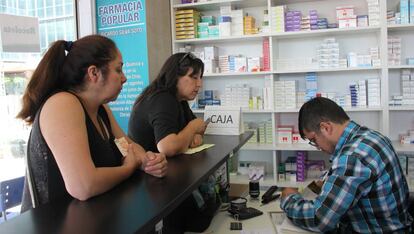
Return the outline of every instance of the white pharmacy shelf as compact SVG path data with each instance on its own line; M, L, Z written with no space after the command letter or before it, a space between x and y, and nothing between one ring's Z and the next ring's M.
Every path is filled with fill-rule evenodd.
M277 150L284 151L320 151L315 147L313 147L308 144L301 143L285 144L278 143L274 144L251 143L247 143L240 149L245 150L272 150L279 151Z
M395 24L393 25L388 25L387 27L389 31L401 31L414 30L414 24Z
M405 105L403 106L390 106L389 109L391 111L414 111L414 106L407 106L409 105L405 106Z
M400 144L400 142L398 141L393 141L392 143L394 147L394 149L398 152L414 152L414 144Z
M347 112L377 112L382 111L384 110L380 107L344 107L346 108L342 108Z
M255 109L257 110L249 109L244 109L243 107L242 112L242 113L246 114L250 114L265 113L271 114L269 113L274 113L274 110L264 110L266 109L261 110ZM205 110L203 109L192 109L192 112L195 113L200 114L204 114Z
M226 6L230 5L236 9L254 7L267 6L267 0L253 0L255 1L249 0L213 0L209 1L192 3L178 4L174 4L173 7L175 9L189 9L187 8L196 9L202 11L219 10L221 6Z
M249 179L247 175L235 175L231 173L230 174L230 183L233 184L249 184ZM271 175L266 175L262 181L259 181L260 186L270 186L275 185L275 181L273 175L269 174Z
M262 34L246 35L235 36L219 37L205 38L185 39L177 40L176 38L173 42L173 43L180 44L209 44L219 42L224 42L228 41L229 42L250 40L251 41L261 41L263 37L269 36L269 34L264 34L260 33Z
M218 77L235 76L253 76L268 75L273 74L273 72L267 71L261 71L259 72L237 72L219 73L206 73L202 76L205 77Z
M323 72L345 72L360 71L379 70L382 68L380 67L356 67L354 68L348 67L346 68L315 68L300 70L280 70L272 71L250 72L239 72L217 73L206 73L202 76L205 77L216 77L237 76L257 76L275 74L295 74L299 73L318 72L316 73ZM414 68L414 66L411 67Z
M347 34L347 35L352 34L371 33L380 31L380 27L376 26L370 26L368 27L343 28L324 29L305 31L285 32L271 33L270 36L283 39L287 38L285 39L294 38L315 37L324 36L336 35Z
M300 109L298 108L294 108L296 109L283 109L269 110L265 109L261 110L255 109L257 110L251 109L242 109L242 113L247 114L267 113L271 114L272 113L277 113L275 114L282 113L298 113ZM382 107L346 107L343 109L347 112L377 112L382 111ZM192 109L193 113L202 114L206 111L203 109ZM409 107L407 110L411 110ZM405 110L407 109L402 109Z
M273 73L278 74L294 74L299 73L318 72L343 72L360 71L379 70L381 70L381 67L349 67L345 68L320 68L297 70L288 70L282 71L284 70L277 71L277 70Z
M273 175L271 173L270 175L266 175L263 180L259 181L260 186L269 186L276 185L280 187L287 187L304 188L314 180L315 179L310 179L303 181L305 182L287 181L276 181ZM249 184L249 179L247 175L238 175L230 174L230 183L233 184Z
M343 109L347 112L375 112L382 111L382 108L380 107L343 107ZM296 108L294 109L277 109L273 112L278 113L298 113L300 109L301 108Z
M243 145L241 149L244 150L263 150L267 151L271 150L275 150L275 146L272 144L250 143L245 143L247 144Z
M414 65L392 65L387 68L391 69L414 69Z
M271 37L280 39L301 38L308 37L331 36L347 34L346 35L352 34L371 33L380 31L380 27L374 26L376 27L370 26L371 27L347 28L323 29L318 30L304 31L289 32L271 33L262 33L250 35L230 36L224 37L202 38L188 39L184 39L178 40L174 38L173 43L182 44L205 44L213 42L222 42L229 41L231 42L245 40L260 40L264 37Z

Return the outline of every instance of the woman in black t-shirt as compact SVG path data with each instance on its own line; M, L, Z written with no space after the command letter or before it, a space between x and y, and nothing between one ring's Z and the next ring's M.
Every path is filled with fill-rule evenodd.
M202 119L195 117L190 108L187 101L192 100L196 97L202 86L202 79L204 68L203 62L190 53L178 53L169 57L156 78L142 93L135 102L129 122L128 133L132 140L140 144L147 150L164 153L168 158L184 152L189 148L195 147L202 144L202 136L205 130L206 125Z
M203 62L190 53L178 53L169 57L156 78L143 92L138 98L135 103L129 121L128 136L148 150L164 153L168 158L184 152L189 148L196 147L203 143L203 136L206 126L203 120L195 117L188 105L188 100L193 100L201 89L204 66ZM178 207L169 215L164 220L164 228L166 233L182 233L186 231L201 232L208 227L218 205L215 199L215 195L214 187L215 183L214 179L211 179L202 185L213 185L211 186L203 186L203 188L207 187L210 189L197 189Z
M33 125L28 144L28 165L29 169L28 178L32 186L31 199L26 191L22 207L25 209L71 196L80 200L86 200L92 197L105 192L129 177L136 169L140 168L146 172L158 177L164 176L166 171L166 162L164 154L155 154L151 152L145 152L141 146L133 142L123 133L106 104L116 99L127 79L122 71L123 62L120 52L113 41L105 37L97 35L91 35L72 42L60 40L52 44L34 72L23 97L23 106L18 117ZM127 152L123 158L115 143L114 139L125 137Z

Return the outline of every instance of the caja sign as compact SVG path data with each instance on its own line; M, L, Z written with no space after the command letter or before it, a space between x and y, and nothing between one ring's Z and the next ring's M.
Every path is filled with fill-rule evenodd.
M240 107L213 106L206 106L205 108L204 119L210 121L204 134L221 135L239 135L244 132L243 125L242 116Z

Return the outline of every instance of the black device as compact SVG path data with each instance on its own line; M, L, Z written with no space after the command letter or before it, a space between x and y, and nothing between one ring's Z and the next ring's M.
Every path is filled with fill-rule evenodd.
M263 194L262 199L262 204L266 204L273 200L277 199L280 195L281 194L273 194L278 190L278 186L272 186Z
M249 182L249 194L251 198L258 198L258 197L260 194L260 188L259 181L257 180L253 180Z
M237 220L242 220L252 218L263 214L264 213L259 210L251 207L247 207L240 210L233 210L229 209L228 212L232 214L233 217Z

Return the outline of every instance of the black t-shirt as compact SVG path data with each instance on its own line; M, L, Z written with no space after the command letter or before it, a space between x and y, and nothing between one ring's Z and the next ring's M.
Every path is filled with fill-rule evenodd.
M156 145L161 140L170 134L178 134L192 119L196 118L189 107L187 101L178 101L176 97L167 91L161 91L143 100L134 106L129 121L128 134L131 139L142 146L147 151L159 152Z

